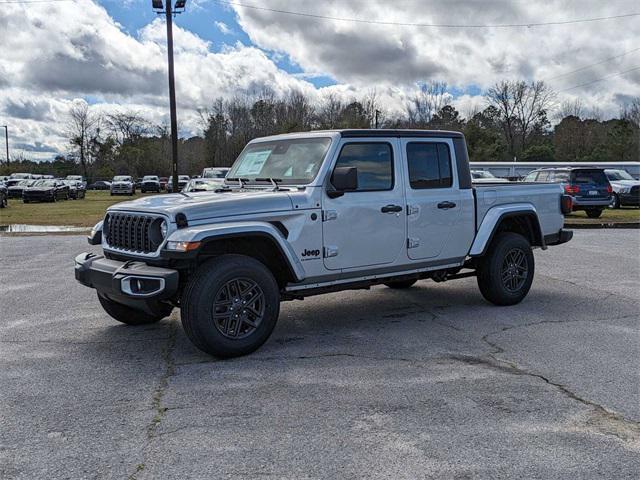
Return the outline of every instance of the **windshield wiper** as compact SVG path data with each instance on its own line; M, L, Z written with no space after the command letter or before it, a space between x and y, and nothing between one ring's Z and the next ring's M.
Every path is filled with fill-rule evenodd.
M239 182L239 185L241 189L244 188L244 183L249 181L250 180L246 178L234 177L228 177L224 180L235 181Z
M262 178L255 178L255 181L267 181L271 183L274 191L278 191L279 187L278 182L282 182L282 179L278 178L268 177L264 177Z

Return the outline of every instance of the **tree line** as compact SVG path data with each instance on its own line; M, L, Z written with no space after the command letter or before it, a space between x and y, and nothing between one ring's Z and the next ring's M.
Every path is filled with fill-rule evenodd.
M410 98L401 114L392 115L384 110L374 90L348 103L331 94L318 106L299 91L280 98L270 91L229 100L215 99L208 108L200 110L201 134L190 138L181 138L178 145L179 171L185 174L197 174L206 166L230 166L249 140L260 136L323 129L358 128L418 128L462 131L466 136L471 161L640 161L640 97L620 106L618 118L603 120L597 110L587 111L579 100L557 105L555 92L543 82L501 81L486 91L484 108L462 114L453 107L445 82L426 83ZM34 162L24 158L14 159L9 168L3 164L0 174L18 171L63 175L81 172L89 179L108 178L118 174L138 176L149 174L168 176L171 170L170 134L166 126L152 124L136 111L124 111L99 116L86 104L75 104L70 110L67 126L69 152L50 162ZM559 120L553 127L551 119Z

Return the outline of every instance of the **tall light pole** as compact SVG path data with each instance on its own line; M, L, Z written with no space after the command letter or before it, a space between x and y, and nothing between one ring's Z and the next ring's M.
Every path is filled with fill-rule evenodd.
M5 129L5 135L6 155L6 159L7 165L8 167L10 163L9 154L8 135L8 126L6 125L2 127Z
M170 108L171 141L172 143L172 192L178 192L178 144L177 121L175 91L174 64L173 45L173 36L172 27L173 15L184 12L186 0L176 0L174 9L172 11L172 0L166 0L166 9L163 4L163 0L152 0L152 7L155 12L159 14L166 14L167 38L168 70L169 86Z

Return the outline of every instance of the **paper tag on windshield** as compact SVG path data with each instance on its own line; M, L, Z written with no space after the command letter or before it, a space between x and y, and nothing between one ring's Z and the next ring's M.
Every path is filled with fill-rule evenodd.
M235 174L238 177L259 175L266 161L271 154L271 150L264 150L262 151L250 152L246 154L241 164Z

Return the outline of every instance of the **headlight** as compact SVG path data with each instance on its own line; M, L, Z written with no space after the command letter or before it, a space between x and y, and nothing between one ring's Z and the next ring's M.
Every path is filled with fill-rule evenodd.
M166 221L164 220L163 220L160 226L160 231L163 239L166 238L168 231L168 225Z
M630 187L621 187L619 191L619 193L629 193L630 191Z

